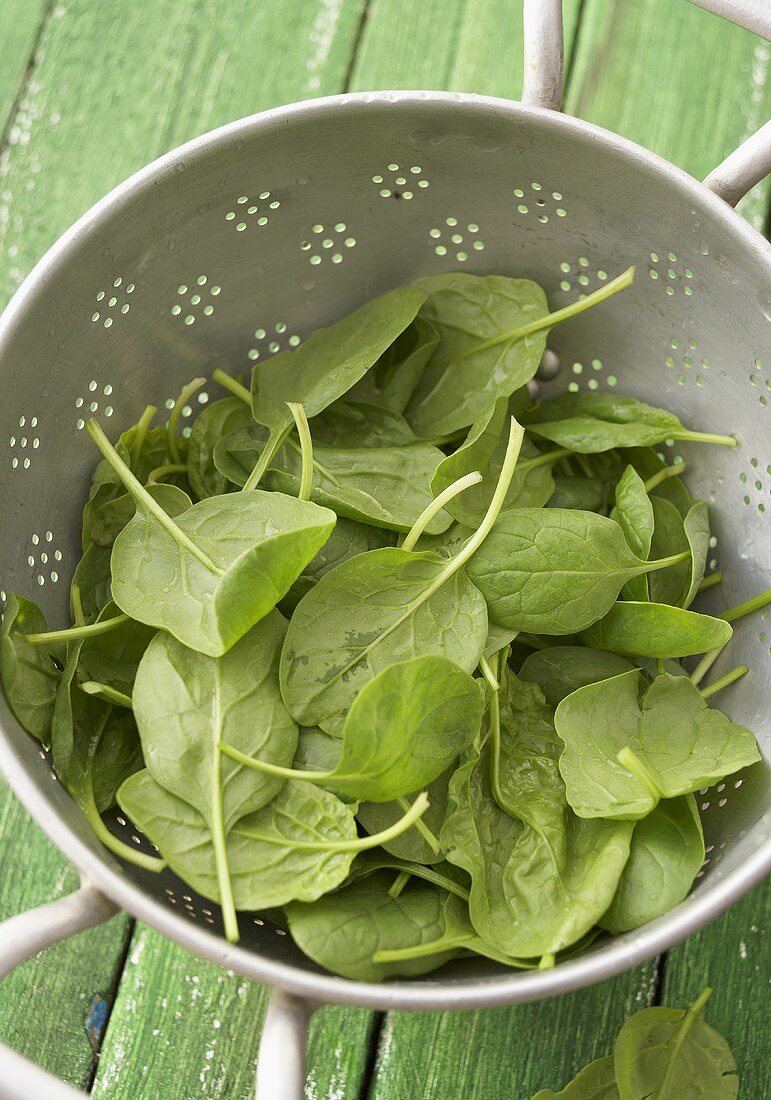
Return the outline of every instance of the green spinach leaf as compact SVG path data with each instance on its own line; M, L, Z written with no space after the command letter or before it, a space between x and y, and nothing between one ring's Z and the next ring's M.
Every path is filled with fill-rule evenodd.
M684 427L675 415L632 398L611 393L581 392L565 394L543 402L527 425L530 432L578 453L589 454L621 447L644 447L663 442L668 439L718 443L730 446L736 446L736 440L732 437L690 431Z
M672 909L686 897L704 860L704 840L698 809L692 794L660 801L653 811L635 824L629 857L612 903L598 923L609 932L619 934L641 926Z
M558 1093L548 1089L539 1090L531 1100L583 1100L621 1100L616 1081L613 1055L595 1060L585 1066L569 1084Z
M26 635L45 632L47 628L44 616L35 604L24 597L9 593L0 627L0 673L7 702L19 723L26 731L45 745L49 745L54 703L61 676L61 668L64 658L64 648L60 645L31 644L26 640Z
M200 411L193 422L188 442L187 473L191 488L199 500L227 493L231 487L229 480L218 471L214 463L214 449L220 439L237 429L253 423L250 408L236 397L228 397L212 403Z
M615 654L582 646L554 646L531 654L523 663L519 672L519 678L538 685L550 706L555 707L567 696L579 688L631 670L633 666L630 662Z
M711 990L706 989L687 1011L658 1007L647 1008L635 1014L624 1024L617 1038L614 1054L614 1065L620 1100L664 1100L668 1098L692 1097L696 1100L734 1100L738 1095L739 1080L736 1074L736 1064L726 1041L700 1017Z
M436 864L444 860L443 852L433 849L419 830L413 828L401 834L383 845L384 850L394 857L424 865ZM425 787L429 800L429 807L421 820L431 833L438 836L447 810L448 784L455 769L452 765ZM356 814L358 820L369 833L384 831L398 822L404 812L399 800L384 802L361 802ZM407 800L412 803L417 792L417 790L408 793ZM333 741L336 746L339 756L339 742Z
M634 602L617 602L604 617L582 631L581 640L587 645L621 654L654 658L675 658L701 653L724 646L730 639L733 633L729 624L721 619L664 604Z
M632 578L664 567L669 561L642 562L629 549L619 524L612 520L589 512L553 509L512 509L498 518L489 537L468 565L469 577L485 596L491 621L514 630L555 635L571 634L586 629L611 609L623 585Z
M89 421L89 432L118 471L137 504L137 513L116 538L111 557L112 596L120 608L135 619L167 630L183 643L212 656L220 656L273 608L328 539L336 520L335 514L314 504L278 494L261 493L208 498L172 519L131 475L95 421Z
M401 414L380 405L339 399L311 422L310 426L314 441L328 446L342 449L372 447L401 447L413 445L420 441Z
M671 798L703 788L760 759L755 738L750 731L731 722L723 713L710 708L688 678L662 674L642 690L641 673L635 670L578 689L559 704L555 716L556 730L566 746L559 762L570 805L581 818L639 819L652 811L661 798ZM626 758L624 764L617 758L620 753Z
M370 403L402 414L406 408L424 369L439 344L439 334L431 324L419 317L406 328L380 357L377 362L349 391L348 396L351 401Z

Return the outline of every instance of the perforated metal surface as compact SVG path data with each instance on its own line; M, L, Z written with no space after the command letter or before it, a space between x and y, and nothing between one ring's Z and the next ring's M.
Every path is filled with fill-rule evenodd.
M581 123L501 101L454 95L407 93L346 97L276 111L226 128L163 159L105 200L58 245L17 296L0 329L0 442L5 444L0 502L3 518L0 583L37 599L52 625L66 622L68 581L79 554L79 514L96 453L82 427L95 414L113 436L136 419L148 401L164 406L183 383L218 366L237 373L291 345L378 293L431 273L454 269L529 276L543 284L556 309L636 263L639 273L633 289L553 333L549 341L564 369L544 390L614 389L674 410L689 427L738 435L739 448L674 445L666 451L687 457L689 488L714 503L712 569L724 570L724 584L704 594L702 607L720 609L771 585L771 546L766 515L769 499L771 262L768 246L728 208L683 174L626 142ZM459 1006L526 999L599 979L680 938L725 906L762 873L769 832L769 785L766 764L699 795L709 849L704 871L694 893L673 913L641 931L595 947L583 960L548 973L502 975L490 965L459 964L423 981L369 987L324 977L295 950L284 929L259 914L241 918L243 942L236 950L222 941L217 907L195 896L170 875L154 876L121 866L99 846L29 739L1 704L8 774L22 799L65 852L115 899L194 949L245 973L327 998L418 1007ZM771 749L768 709L771 656L767 611L738 624L728 662L749 664L752 673L721 696L721 707L757 732L767 757ZM113 826L129 843L145 843L117 814ZM218 397L215 387L196 395L193 405Z

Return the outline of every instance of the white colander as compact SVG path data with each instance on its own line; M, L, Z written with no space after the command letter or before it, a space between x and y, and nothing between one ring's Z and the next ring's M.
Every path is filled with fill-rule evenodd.
M18 292L0 324L2 578L4 586L35 597L52 624L67 622L68 580L80 553L78 498L98 457L83 427L92 414L114 435L137 419L148 400L162 406L192 376L247 368L392 287L447 269L529 276L544 286L555 309L636 263L635 287L554 333L551 344L562 364L561 375L543 387L613 388L670 409L699 430L738 435L737 449L689 447L689 488L715 504L712 570L720 564L726 579L703 600L716 609L739 602L771 584L769 432L771 428L771 248L731 207L771 168L771 123L701 183L627 140L558 113L561 90L561 22L559 0L526 0L526 84L523 104L469 95L411 92L345 95L295 105L242 120L189 143L144 169L98 204L49 252ZM302 955L282 928L256 914L242 917L240 945L225 942L217 906L193 895L171 872L156 876L123 864L100 845L71 799L53 778L49 761L0 701L0 761L10 784L32 816L79 870L85 885L71 896L7 922L0 931L0 974L54 940L107 918L119 905L202 956L276 988L265 1026L258 1077L260 1100L287 1100L302 1095L304 1029L313 1006L334 1001L383 1009L467 1009L539 999L599 981L668 948L723 911L769 868L771 786L765 764L699 795L710 858L690 898L641 930L604 941L551 971L510 972L483 961L462 960L420 980L366 985L327 975ZM753 670L720 700L733 719L756 730L767 757L771 749L768 707L771 667L766 627L756 615L738 626L729 659ZM1 1050L0 1095L11 1098L80 1096L7 1049ZM731 4L701 0L703 6L741 11L745 23L771 36L771 16L766 2ZM111 824L127 843L144 843L117 814Z

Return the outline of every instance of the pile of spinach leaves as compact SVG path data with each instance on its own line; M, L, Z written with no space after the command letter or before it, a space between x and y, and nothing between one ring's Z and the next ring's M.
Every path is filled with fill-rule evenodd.
M254 366L250 387L219 370L213 374L229 395L201 406L189 429L179 434L182 410L205 380L187 384L162 427L152 406L113 444L94 420L87 427L101 454L82 515L83 554L71 581L71 627L48 631L41 611L24 596L9 597L0 637L0 669L9 705L28 732L50 748L57 773L108 849L151 872L167 866L199 894L221 904L225 936L238 939L238 911L283 909L296 943L317 963L346 977L370 980L424 973L455 957L474 954L511 967L549 966L603 934L627 931L659 915L686 896L705 855L694 791L760 759L753 735L707 704L708 697L747 670L738 668L703 690L700 680L732 635L730 621L771 601L768 593L716 618L690 609L705 580L710 534L707 504L690 497L679 466L667 466L655 447L668 439L735 446L735 439L691 431L671 414L628 397L583 392L538 402L530 389L550 330L630 285L632 269L594 294L551 314L542 288L525 279L446 273L391 291L289 350ZM102 820L116 802L158 850L156 854L125 845ZM679 661L703 653L690 673Z

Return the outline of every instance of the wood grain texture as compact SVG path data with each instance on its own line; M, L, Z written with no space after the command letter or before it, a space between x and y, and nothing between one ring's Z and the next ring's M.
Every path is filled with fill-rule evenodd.
M702 178L771 115L771 45L756 36L682 0L587 0L565 109L628 137ZM741 203L740 211L756 225L765 226L771 185L768 179Z
M351 90L374 90L396 88L451 90L518 98L521 91L523 68L521 4L507 0L436 0L430 3L416 3L412 0L371 0L352 75ZM578 23L580 0L564 0L566 53L570 51Z
M561 1088L585 1063L606 1052L609 1036L614 1036L627 1016L649 1002L654 986L655 964L647 964L613 980L569 996L521 1007L486 1010L472 1013L390 1014L382 1031L376 1069L370 1095L373 1100L464 1100L472 1097L487 1100L527 1100L539 1087Z
M48 0L3 0L0 10L0 26L2 30L0 37L0 134L4 130L23 80L31 66L37 36L49 4Z
M253 1096L255 1060L268 994L263 987L225 971L172 944L155 931L142 927L134 937L101 1057L92 1095L105 1100L142 1100L147 1097L186 1100L195 1096L248 1100ZM325 1008L313 1017L309 1042L306 1096L313 1100L325 1097L356 1097L366 1060L373 1015L365 1010Z
M0 984L0 1036L11 1046L71 1083L85 1086L91 1074L94 1052L86 1018L90 1017L93 1039L98 1043L101 1021L100 1002L108 1001L129 932L129 920L123 915L51 948L21 965ZM77 876L4 788L0 804L1 872L0 921L20 911L61 897L78 887Z
M771 883L765 882L712 923L671 952L668 957L662 987L662 1003L675 1007L684 1007L693 1001L705 986L712 986L713 994L705 1009L705 1019L727 1039L735 1056L741 1080L740 1100L766 1100L771 1094L771 1027L768 1009L768 993L771 976L771 953L768 942L768 931L771 918Z
M33 77L24 88L2 158L0 217L0 303L4 303L43 251L92 203L127 175L175 143L247 111L303 95L340 90L347 69L363 0L273 0L267 4L213 0L181 5L174 0L132 5L75 0L53 8L41 36ZM93 996L108 992L122 957L127 926L125 918L57 947L27 965L0 987L0 1032L10 1043L71 1083L86 1084L93 1053L84 1021ZM3 864L19 871L3 875L2 902L5 916L56 897L76 881L62 856L43 837L4 787L0 793L0 812ZM201 1047L204 1038L189 1028L182 1063ZM0 6L0 58L6 58L5 5ZM332 1030L332 1050L339 1031L339 1019ZM24 73L28 49L16 67Z

